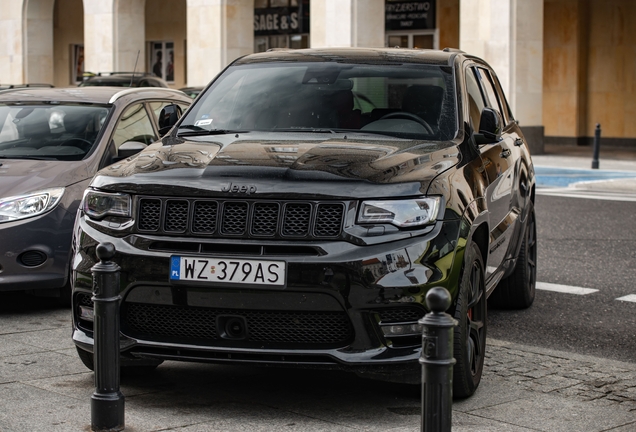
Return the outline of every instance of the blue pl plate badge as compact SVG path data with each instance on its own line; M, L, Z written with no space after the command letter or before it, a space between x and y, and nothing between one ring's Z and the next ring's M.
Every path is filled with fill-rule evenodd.
M170 279L175 280L179 280L180 278L180 256L172 256L171 258L171 262Z

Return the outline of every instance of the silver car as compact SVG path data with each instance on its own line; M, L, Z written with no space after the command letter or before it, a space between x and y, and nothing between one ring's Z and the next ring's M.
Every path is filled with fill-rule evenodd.
M83 88L35 88L0 91L0 291L27 291L33 294L56 297L64 303L70 303L69 273L72 235L75 216L84 191L97 170L133 155L160 138L160 128L164 132L193 100L181 91L163 88L139 88L122 90L116 87L87 87Z

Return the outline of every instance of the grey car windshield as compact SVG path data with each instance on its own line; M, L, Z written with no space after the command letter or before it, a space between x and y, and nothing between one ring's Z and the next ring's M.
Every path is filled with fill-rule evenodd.
M30 105L16 104L0 105L0 158L23 159L62 160L68 161L81 160L87 155L95 144L96 139L109 111L109 107L63 104L56 104L46 105Z
M180 132L188 130L201 132L226 130L263 131L346 131L379 134L403 138L450 141L457 133L456 102L452 70L446 67L412 64L381 65L328 63L290 63L255 64L229 67L188 113L181 123Z

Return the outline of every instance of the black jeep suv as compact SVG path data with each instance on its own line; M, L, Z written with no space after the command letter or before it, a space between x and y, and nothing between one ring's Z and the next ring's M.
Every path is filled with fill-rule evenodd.
M110 241L116 248L115 260L121 268L121 363L154 366L165 360L174 360L336 368L383 380L416 383L420 380L421 329L417 322L427 312L424 297L431 287L447 287L453 300L449 311L459 323L455 331L454 396L469 397L479 385L485 353L487 299L507 308L529 307L534 300L536 255L533 168L527 145L492 69L480 59L455 50L357 49L274 50L237 59L208 86L168 135L135 156L99 171L86 192L75 226L74 256L73 337L83 362L92 369L93 313L91 274L97 244Z

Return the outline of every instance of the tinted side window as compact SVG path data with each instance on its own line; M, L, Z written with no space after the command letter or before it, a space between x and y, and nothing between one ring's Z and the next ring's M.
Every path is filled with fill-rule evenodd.
M483 109L486 105L477 80L474 68L468 68L465 73L466 81L466 87L468 95L469 117L474 131L479 131L479 125L481 113Z
M176 104L175 102L171 101L156 101L149 103L150 110L154 113L154 117L157 123L162 109L168 105L172 104Z
M506 122L514 121L514 117L511 110L500 83L496 74L492 73L491 72L490 76L494 85L494 86L497 91L504 115Z
M487 96L488 106L494 109L503 115L501 105L491 80L490 75L486 69L481 68L477 68L476 71L480 78L481 83L484 90Z
M150 144L157 139L151 121L143 104L138 104L130 106L126 109L120 119L113 136L113 140L117 149L122 144L127 141L137 141L146 144Z

